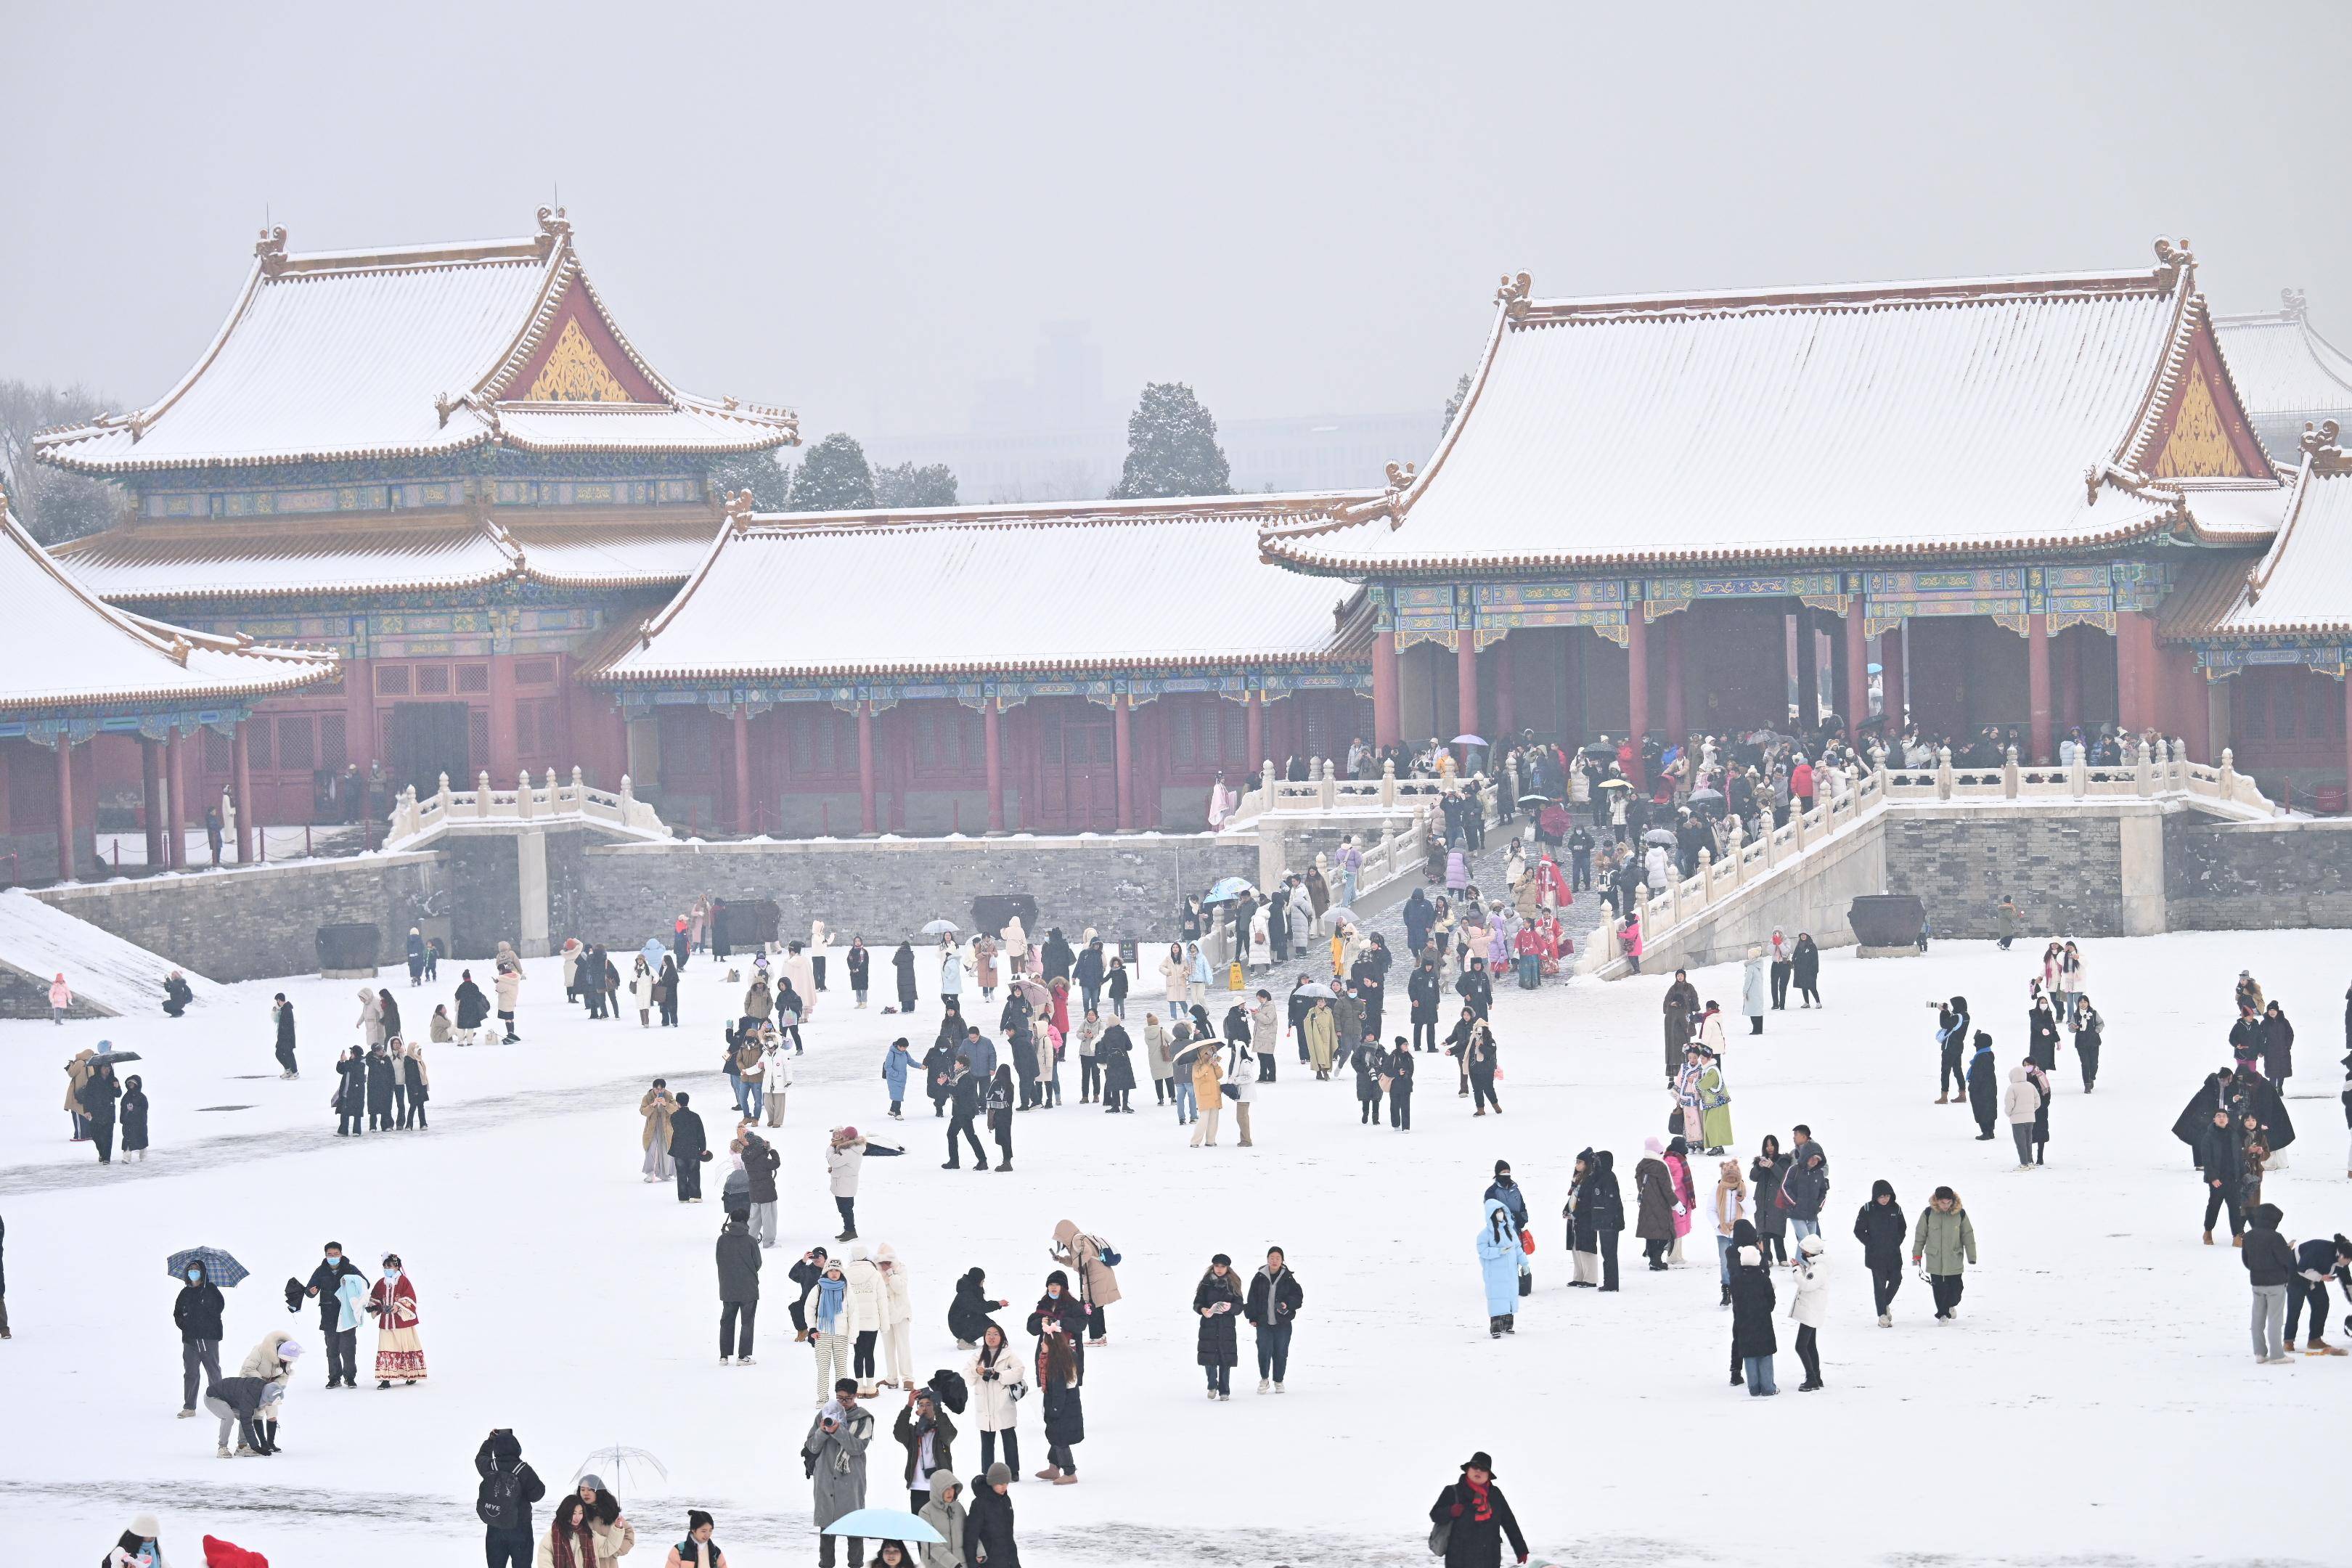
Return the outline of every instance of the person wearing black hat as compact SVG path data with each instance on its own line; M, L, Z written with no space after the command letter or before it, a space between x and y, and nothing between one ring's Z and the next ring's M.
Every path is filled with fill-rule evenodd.
M1490 1455L1478 1450L1462 1466L1461 1480L1444 1487L1429 1512L1433 1527L1430 1544L1447 1568L1494 1568L1502 1562L1502 1539L1507 1534L1517 1563L1528 1562L1528 1548L1512 1510L1495 1480Z

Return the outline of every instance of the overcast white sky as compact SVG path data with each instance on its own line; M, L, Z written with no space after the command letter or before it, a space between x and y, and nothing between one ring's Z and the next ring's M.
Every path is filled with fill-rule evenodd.
M2267 309L2284 284L2307 287L2322 331L2352 347L2352 203L2345 200L2347 10L2326 5L1737 6L725 5L162 5L8 1L0 91L15 174L0 269L0 374L92 383L128 405L160 395L205 347L236 290L266 207L301 249L522 233L558 182L593 276L643 352L681 385L797 405L809 430L961 430L979 379L1025 373L1042 321L1088 321L1122 405L1147 377L1192 381L1220 416L1402 411L1437 405L1479 349L1497 275L1528 268L1540 295L2148 265L2153 235L2187 233L2219 309Z

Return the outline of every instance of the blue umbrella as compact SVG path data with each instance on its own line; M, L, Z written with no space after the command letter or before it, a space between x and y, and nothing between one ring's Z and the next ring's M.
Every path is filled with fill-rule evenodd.
M248 1276L249 1270L226 1251L215 1247L206 1246L180 1250L167 1259L167 1273L176 1279L183 1277L192 1261L204 1265L207 1283L224 1289L235 1287Z
M1204 906L1234 900L1254 890L1252 885L1244 878L1234 876L1221 879L1202 900Z
M885 1508L865 1508L847 1513L823 1528L820 1534L940 1544L944 1540L934 1528L913 1513Z

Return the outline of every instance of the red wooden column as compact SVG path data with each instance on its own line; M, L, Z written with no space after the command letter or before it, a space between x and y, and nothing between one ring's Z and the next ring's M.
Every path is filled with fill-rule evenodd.
M1120 693L1113 706L1117 810L1116 824L1119 831L1131 831L1135 826L1132 801L1132 754L1130 714L1131 698Z
M174 729L168 732L164 746L165 789L167 800L164 826L166 841L166 864L176 868L185 866L185 825L186 801L185 770L183 762L184 748L179 732Z
M2116 615L2116 627L2119 722L2124 731L2135 732L2153 723L2154 704L2152 660L2147 657L2152 640L2145 615L2138 612L2118 611Z
M232 745L235 805L236 808L236 855L239 866L250 864L255 860L254 848L258 827L249 761L248 731L251 719L238 720L234 727Z
M2352 678L2343 679L2345 717L2347 775L2347 790L2352 793Z
M60 732L57 750L57 783L58 800L58 879L69 882L75 879L76 864L74 850L76 837L71 756L72 742L68 734Z
M1456 634L1457 733L1479 733L1479 682L1475 630L1465 625Z
M1513 647L1507 634L1498 646L1496 658L1497 674L1496 719L1497 736L1488 738L1507 749L1510 738L1517 733Z
M2083 723L2082 653L2085 628L2078 626L2056 635L2052 638L2057 658L2056 682L2057 727L2062 735L2070 733Z
M985 700L982 707L986 780L988 801L988 831L992 833L1005 832L1002 763L1001 710L999 700L992 694Z
M1848 740L1859 743L1863 725L1868 717L1869 687L1868 658L1869 639L1866 629L1864 595L1853 594L1844 621L1847 673L1846 690L1843 693L1847 721Z
M1680 744L1686 739L1683 661L1683 626L1689 612L1684 611L1668 616L1662 629L1664 640L1665 723L1668 744Z
M1889 751L1894 751L1894 742L1907 717L1904 688L1905 678L1904 627L1900 623L1880 637L1884 711L1890 720Z
M1626 603L1629 698L1629 729L1633 743L1634 763L1630 781L1637 789L1643 787L1642 742L1649 728L1649 700L1645 618L1643 603L1629 598Z
M1798 702L1797 721L1801 730L1809 733L1818 726L1820 721L1818 653L1811 607L1800 603L1795 615L1797 699Z
M732 711L733 769L735 795L735 827L739 834L748 836L752 832L751 788L748 705L738 703Z
M1402 731L1401 704L1401 676L1395 632L1383 630L1375 636L1372 657L1375 745L1384 749L1401 744ZM1260 763L1265 760L1254 744L1253 754ZM1262 710L1263 694L1258 699Z
M142 798L147 865L152 868L163 865L162 767L158 742L142 736L139 742L142 754Z
M1265 692L1262 686L1250 691L1245 706L1246 726L1246 768L1252 778L1255 778L1266 759L1264 748ZM1377 696L1375 725L1377 734L1379 722ZM1394 692L1391 689L1391 699L1393 703ZM1240 787L1250 787L1245 781ZM1376 661L1376 681L1378 666Z
M858 763L860 795L860 831L867 836L878 832L876 788L876 773L874 735L875 717L872 701L868 699L860 701L856 709Z
M2053 716L2050 649L2046 615L2033 614L2028 617L2027 641L2029 689L2029 725L2030 763L2045 764L2051 760Z
M488 660L488 757L473 759L472 767L489 770L494 783L511 783L521 767L519 742L518 705L514 679L514 658L510 654L494 653Z

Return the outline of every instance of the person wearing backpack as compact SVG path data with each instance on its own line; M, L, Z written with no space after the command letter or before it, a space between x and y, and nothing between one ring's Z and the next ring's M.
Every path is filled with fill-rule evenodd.
M1119 1260L1118 1251L1100 1237L1080 1232L1075 1222L1066 1219L1057 1223L1049 1253L1057 1263L1076 1272L1080 1282L1079 1300L1087 1308L1088 1345L1097 1349L1108 1343L1106 1307L1121 1300L1114 1268Z
M488 1568L530 1568L536 1545L530 1508L546 1494L544 1482L520 1456L520 1444L510 1429L493 1429L477 1452L475 1462L480 1479L476 1511L486 1528L485 1547Z

